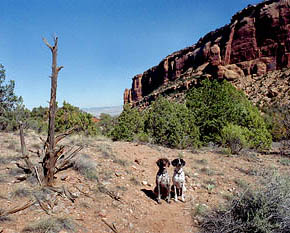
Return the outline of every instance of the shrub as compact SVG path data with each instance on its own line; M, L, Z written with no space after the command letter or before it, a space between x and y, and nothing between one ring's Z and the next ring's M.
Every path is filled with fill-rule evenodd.
M1 63L0 66L0 130L14 130L17 128L17 124L16 120L21 120L16 118L21 116L16 115L19 111L21 107L22 111L24 107L23 105L23 101L22 97L17 97L14 92L15 84L14 80L10 80L7 84L5 81L6 77L6 72L3 65Z
M78 227L78 225L72 220L68 218L56 217L51 217L44 219L34 223L26 227L21 231L24 232L39 232L56 233L61 232L59 231L64 230L68 232L76 232Z
M262 232L278 232L285 233L290 231L290 215L289 211L290 205L290 178L286 176L275 175L261 181L262 186L256 190L252 190L247 186L243 193L237 194L229 204L224 208L214 210L206 215L201 226L203 232Z
M57 110L55 122L55 128L56 132L63 132L73 127L76 127L78 132L82 132L86 134L86 135L90 135L92 136L100 134L99 128L98 128L96 123L93 122L93 117L91 114L81 111L79 108L72 105L64 101L63 106Z
M184 104L174 103L176 102L171 102L163 97L159 97L152 105L148 112L146 116L145 125L145 130L152 138L155 143L165 145L171 147L184 148L190 146L195 147L199 145L199 131L194 122L194 117L190 113Z
M76 159L73 162L73 169L77 171L82 175L88 179L90 180L94 180L98 181L97 171L96 168L96 164L94 160L88 155L84 155L80 156Z
M144 143L150 143L152 140L148 134L144 132L139 132L141 133L136 134L134 138L134 141Z
M119 117L117 118L117 122L111 134L113 140L118 140L133 141L134 137L134 135L139 133L143 131L144 125L144 121L141 113L136 108L132 108L128 105L125 105L123 110Z
M211 141L218 142L221 140L221 130L229 123L243 127L248 128L249 132L249 141L251 141L250 147L253 147L263 149L271 146L271 136L266 127L265 123L258 110L246 97L245 94L239 91L228 82L224 80L223 81L213 80L214 81L207 80L203 80L199 87L191 89L188 93L186 99L186 105L195 117L195 124L199 127L202 141L206 143Z
M30 114L30 117L27 122L29 128L39 133L44 132L46 132L48 129L48 119L49 111L48 107L44 107L40 106L39 107L33 108Z
M266 123L268 129L272 136L274 141L277 141L286 140L290 139L290 107L285 105L281 106L282 105L275 105L271 106L265 106L261 109L264 113L263 117Z
M98 125L100 128L102 135L109 136L110 136L113 130L116 123L117 119L116 117L112 117L111 115L103 113L101 113L99 119L101 120L98 123Z
M221 130L221 134L222 144L229 148L232 155L233 154L239 154L240 151L247 146L247 142L249 135L249 130L240 126L229 123Z

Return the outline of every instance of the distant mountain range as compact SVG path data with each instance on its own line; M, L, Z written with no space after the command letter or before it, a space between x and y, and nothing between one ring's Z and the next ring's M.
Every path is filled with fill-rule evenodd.
M82 108L82 110L91 114L97 117L99 117L101 113L105 113L111 115L111 116L115 116L119 115L122 111L123 110L123 106L110 106L108 107L96 107L86 108Z

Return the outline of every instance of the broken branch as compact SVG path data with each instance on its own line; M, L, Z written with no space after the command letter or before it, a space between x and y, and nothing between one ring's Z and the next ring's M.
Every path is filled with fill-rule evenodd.
M118 232L114 224L112 224L112 226L103 218L101 219L103 223L104 222L114 233L118 233Z
M7 211L0 215L1 217L4 216L5 216L16 213L25 209L28 208L36 203L36 201L29 200L25 205L20 207L16 207L8 211Z

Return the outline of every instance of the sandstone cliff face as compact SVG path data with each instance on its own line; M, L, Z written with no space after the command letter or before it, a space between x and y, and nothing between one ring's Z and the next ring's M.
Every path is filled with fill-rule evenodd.
M124 91L124 103L131 103L135 105L162 85L166 85L169 82L179 79L185 75L192 75L194 72L198 74L208 74L217 78L225 78L229 80L243 79L246 75L262 75L270 71L277 70L286 67L290 68L290 0L269 0L254 6L249 6L232 17L230 24L208 34L202 38L194 45L171 54L161 61L159 65L151 68L142 74L136 75L133 79L132 88ZM185 88L191 87L185 82L184 84Z

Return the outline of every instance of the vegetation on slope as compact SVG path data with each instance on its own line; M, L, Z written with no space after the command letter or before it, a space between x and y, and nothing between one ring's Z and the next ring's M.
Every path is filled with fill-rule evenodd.
M215 80L207 80L202 81L199 87L193 88L187 93L185 104L173 102L161 97L156 100L150 107L142 112L139 112L135 109L131 109L127 105L118 119L114 129L113 139L132 141L136 134L144 134L155 143L171 147L184 148L191 146L197 146L201 143L205 144L209 142L229 144L227 137L230 136L225 133L230 124L234 127L238 127L244 132L234 135L239 139L231 143L239 142L243 148L246 144L241 141L248 141L247 146L259 149L265 149L270 147L272 142L271 135L268 131L264 120L259 111L246 97L241 91L239 91L228 82Z

